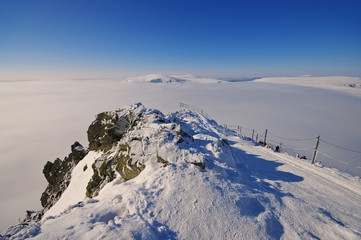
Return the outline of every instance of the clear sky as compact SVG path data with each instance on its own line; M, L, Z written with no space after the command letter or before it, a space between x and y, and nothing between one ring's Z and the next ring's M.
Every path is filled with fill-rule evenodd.
M228 0L189 1L167 0L115 0L0 0L0 80L8 78L35 79L50 75L68 78L87 77L91 78L110 77L133 74L157 73L184 73L214 76L250 76L321 75L338 75L361 76L361 0L311 0L263 0L236 1Z

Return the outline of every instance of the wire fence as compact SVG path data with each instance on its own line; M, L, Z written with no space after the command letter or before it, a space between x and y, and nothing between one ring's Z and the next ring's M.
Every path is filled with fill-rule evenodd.
M183 108L188 109L195 112L200 114L205 117L209 119L211 119L211 117L202 109L198 107L193 106L185 103L179 102L179 107Z
M297 157L297 158L308 161L309 160L321 166L332 166L336 162L345 166L349 169L352 168L361 169L361 151L336 144L319 137L319 145L317 142L317 137L301 138L293 138L281 136L267 129L263 132L259 132L253 129L232 125L223 125L228 129L234 132L238 136L243 139L253 142L255 145L264 146L271 149L276 152L280 152ZM349 156L352 155L358 162L352 161L352 162L343 160L345 155ZM350 154L345 154L346 151Z
M320 166L326 166L335 167L335 163L340 170L346 170L353 173L358 176L361 168L361 150L351 148L333 143L320 137L296 138L285 137L267 129L262 132L253 129L235 125L224 125L224 128L231 131L239 137L260 146L264 146L271 149L276 152L280 152L297 157L301 160L310 161ZM211 120L211 118L203 109L184 103L179 103L180 108L185 108L198 113ZM355 159L352 161L344 161L348 158Z

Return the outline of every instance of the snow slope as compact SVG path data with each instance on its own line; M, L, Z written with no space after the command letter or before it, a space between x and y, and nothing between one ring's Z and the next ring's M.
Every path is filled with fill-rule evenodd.
M150 138L144 147L145 151L157 150L170 164L163 167L151 157L145 158L146 169L133 179L125 182L119 177L106 185L94 199L80 199L75 193L83 180L83 164L94 162L100 153L91 152L74 168L70 185L59 201L41 222L33 223L26 227L22 226L13 227L3 234L15 234L9 239L197 239L361 239L361 179L331 169L317 167L297 158L273 151L238 138L235 133L220 126L215 122L199 114L184 111L177 114L180 124L192 134L194 142L177 147L167 139L169 135L159 134L159 130L170 127L169 123L150 123L143 129L136 129L134 134L145 134ZM205 160L205 169L186 162L193 158ZM166 119L173 119L175 115L169 114Z

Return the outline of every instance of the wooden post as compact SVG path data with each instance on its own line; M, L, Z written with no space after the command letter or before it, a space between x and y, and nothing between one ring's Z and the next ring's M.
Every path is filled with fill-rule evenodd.
M241 133L242 127L239 127L239 137L242 138L242 134Z
M318 136L316 140L316 146L315 146L313 155L312 159L312 163L310 164L314 164L318 150L319 143L320 139L320 136Z
M258 135L257 133L256 138L255 145L257 145L258 139Z
M265 130L264 142L264 146L266 146L266 141L267 137L268 129Z
M252 135L252 142L254 142L254 130L253 128Z

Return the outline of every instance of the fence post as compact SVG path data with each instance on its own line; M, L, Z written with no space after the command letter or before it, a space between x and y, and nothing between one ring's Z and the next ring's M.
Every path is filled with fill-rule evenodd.
M253 128L252 135L252 142L254 142L254 130Z
M264 147L266 145L266 141L268 129L265 130L264 143Z
M320 138L320 136L318 136L316 140L316 146L315 146L313 155L312 159L312 163L310 164L314 164L316 157L318 149Z
M257 133L256 138L255 145L257 145L258 139L258 135Z

